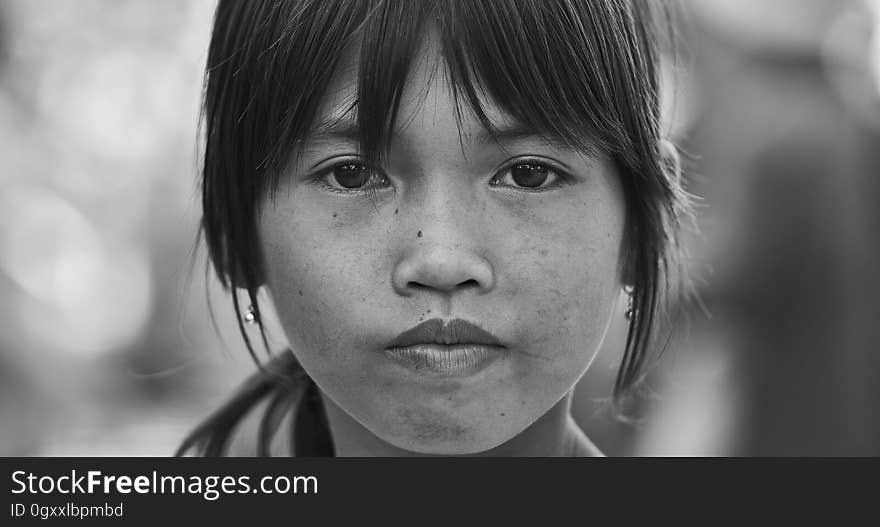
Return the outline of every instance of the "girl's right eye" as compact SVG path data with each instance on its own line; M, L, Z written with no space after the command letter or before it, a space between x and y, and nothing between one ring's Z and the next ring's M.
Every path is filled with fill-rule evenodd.
M319 173L317 179L332 190L343 192L355 192L365 190L374 190L390 186L389 179L378 171L360 163L347 161L327 168Z

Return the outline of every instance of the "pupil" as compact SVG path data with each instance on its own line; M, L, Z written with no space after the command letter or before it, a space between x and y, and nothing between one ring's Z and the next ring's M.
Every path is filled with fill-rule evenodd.
M524 187L537 187L546 181L548 176L546 168L530 164L518 164L511 168L511 174L514 181L517 185Z
M334 177L341 186L347 188L357 188L363 186L367 181L369 174L367 170L362 165L352 164L338 166L334 171Z

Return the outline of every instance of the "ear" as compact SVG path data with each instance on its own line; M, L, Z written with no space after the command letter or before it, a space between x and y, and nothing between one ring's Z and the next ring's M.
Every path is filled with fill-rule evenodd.
M660 139L658 145L661 158L666 175L674 182L677 187L681 182L681 160L678 148L670 141L666 139Z
M620 246L620 252L618 268L618 279L621 287L634 284L635 280L636 241L637 241L634 230L632 215L627 212L626 216L623 235Z
M244 249L238 249L242 252L247 254L237 254L238 251L229 250L226 255L227 259L227 277L231 288L237 288L255 291L265 284L265 280L264 263L261 250L257 243L246 243Z
M262 286L264 282L261 275L255 275L253 270L244 270L240 265L234 264L230 270L227 277L229 281L230 288L249 290L255 290Z
M635 263L634 252L632 249L632 244L627 240L625 240L621 257L620 274L620 282L622 287L633 286L635 283Z

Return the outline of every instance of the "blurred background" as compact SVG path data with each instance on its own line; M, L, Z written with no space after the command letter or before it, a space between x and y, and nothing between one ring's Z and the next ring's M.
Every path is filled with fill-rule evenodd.
M697 230L685 234L690 269L704 306L691 306L646 385L651 389L631 423L615 419L607 404L625 336L623 315L614 321L599 357L576 389L575 417L598 446L610 455L880 455L880 36L880 0L695 0L682 2L684 17L678 34L678 59L666 61L665 126L686 152L688 189L698 196ZM194 248L199 215L197 122L201 80L215 1L151 2L144 0L0 0L0 419L0 456L106 455L169 455L197 420L216 407L254 367L236 331L230 300L206 270L204 250ZM206 306L214 305L215 328Z

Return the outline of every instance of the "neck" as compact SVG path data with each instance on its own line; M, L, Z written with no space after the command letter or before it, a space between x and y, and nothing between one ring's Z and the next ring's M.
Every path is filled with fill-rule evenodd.
M601 452L586 436L570 415L571 392L569 393L535 422L516 436L498 446L475 455L480 456L515 457L581 457L602 456ZM334 444L336 455L340 457L399 457L424 455L396 447L378 437L364 427L339 407L328 397L322 393L323 399Z

